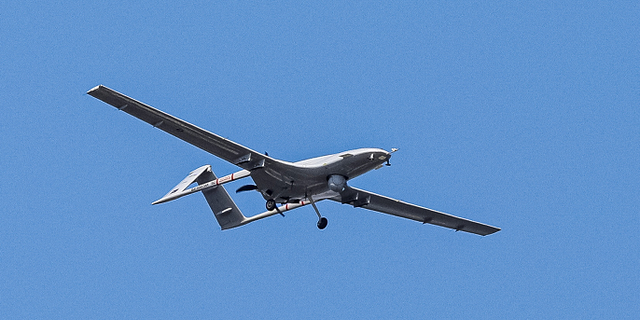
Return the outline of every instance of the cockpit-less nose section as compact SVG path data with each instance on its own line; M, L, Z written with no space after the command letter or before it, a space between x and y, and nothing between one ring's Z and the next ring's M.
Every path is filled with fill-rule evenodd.
M195 192L202 192L222 229L229 229L277 214L284 216L284 212L303 206L311 204L318 217L317 228L324 229L327 225L327 219L320 214L315 202L323 200L330 200L350 205L461 231L484 235L493 234L501 229L480 223L386 197L350 186L349 181L357 176L390 164L389 159L397 149L393 149L389 152L379 148L365 148L294 162L282 161L254 151L244 146L219 136L103 86L98 86L88 91L88 94L109 104L127 113L241 168L242 170L218 179L208 164L193 171L167 194L152 204L164 203ZM244 216L224 187L226 183L249 177L255 183L242 186L235 192L258 191L266 201L266 211L250 217ZM189 187L196 182L196 187Z

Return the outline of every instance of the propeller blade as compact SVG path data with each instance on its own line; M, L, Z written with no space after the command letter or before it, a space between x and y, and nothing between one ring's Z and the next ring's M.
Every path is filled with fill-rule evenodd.
M243 186L242 186L236 190L236 193L247 191L250 191L258 189L259 188L255 185L245 185Z

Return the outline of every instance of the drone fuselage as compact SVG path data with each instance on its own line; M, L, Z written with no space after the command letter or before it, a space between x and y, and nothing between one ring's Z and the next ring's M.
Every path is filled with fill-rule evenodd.
M362 148L331 155L308 159L292 163L281 162L289 167L287 171L278 170L272 166L253 170L251 176L260 192L266 200L272 199L280 203L294 203L311 196L331 192L328 182L329 177L333 175L342 176L347 181L374 169L379 168L390 159L391 153L379 148Z

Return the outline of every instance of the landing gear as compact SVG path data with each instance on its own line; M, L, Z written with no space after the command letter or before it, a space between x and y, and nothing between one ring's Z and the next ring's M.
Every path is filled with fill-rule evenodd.
M284 217L284 215L277 206L277 204L275 200L273 199L269 199L266 203L266 208L269 212L270 211L276 210L280 215Z
M317 226L320 230L324 229L327 225L328 224L328 220L324 217L321 217L319 221L317 222Z
M266 203L266 209L269 211L275 210L277 208L277 204L275 200L273 199L268 199Z
M319 219L317 223L317 227L321 230L327 227L328 221L326 218L321 216L314 201L311 196L307 196L310 201Z

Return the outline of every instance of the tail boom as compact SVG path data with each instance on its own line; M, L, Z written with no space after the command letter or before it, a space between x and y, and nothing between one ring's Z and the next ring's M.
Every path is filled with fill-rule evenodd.
M195 170L169 193L160 199L152 203L152 205L168 202L193 193L217 187L226 183L244 178L249 176L250 172L246 170L242 170L238 172L219 178L209 181L189 189L185 188L195 181L203 172L197 173L204 168L211 171L210 166L207 165ZM184 184L188 182L185 186Z

